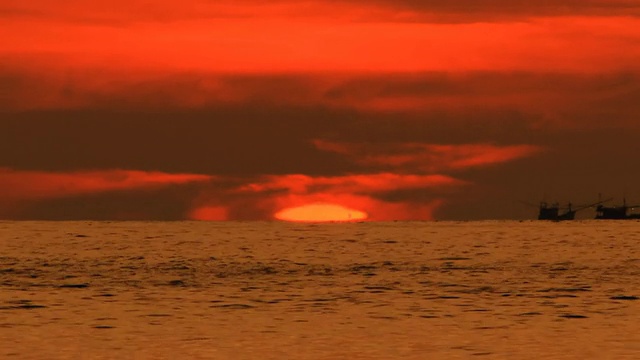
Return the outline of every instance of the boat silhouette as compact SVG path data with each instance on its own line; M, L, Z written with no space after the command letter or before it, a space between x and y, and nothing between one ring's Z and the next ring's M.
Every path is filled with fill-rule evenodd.
M539 206L538 220L564 221L567 220L574 220L577 210L572 209L572 204L568 203L567 207L562 209L558 203L554 203L549 205L547 202L541 202Z
M612 200L608 199L606 200L597 202L592 204L584 205L574 208L570 201L566 206L562 206L557 202L552 203L550 204L545 201L540 202L538 208L538 220L561 221L574 220L577 212L589 208L591 208L597 205L600 206L604 202ZM528 203L522 202L528 205L532 205Z
M640 213L629 213L636 208L640 208L640 205L636 205L630 206L626 204L626 198L623 199L623 204L618 206L605 206L601 204L596 207L596 214L595 219L614 220L621 220L640 219Z

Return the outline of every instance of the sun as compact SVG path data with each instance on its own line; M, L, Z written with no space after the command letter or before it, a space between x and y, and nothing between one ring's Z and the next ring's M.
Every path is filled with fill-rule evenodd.
M276 219L287 221L300 222L344 222L362 220L366 219L369 216L364 212L357 210L348 208L342 205L326 203L315 203L297 207L287 208L280 211L274 215Z

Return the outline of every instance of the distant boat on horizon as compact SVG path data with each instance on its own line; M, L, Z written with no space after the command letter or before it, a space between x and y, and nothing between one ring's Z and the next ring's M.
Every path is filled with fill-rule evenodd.
M603 201L599 201L595 203L578 207L574 209L571 202L567 203L567 207L561 207L557 202L550 204L545 201L540 202L538 209L538 220L557 221L563 221L574 220L577 212L598 205L598 208L602 207L602 203L613 199L608 199Z
M538 220L564 221L569 220L575 220L575 215L577 210L572 210L572 204L568 203L567 207L561 210L559 203L554 203L550 205L546 202L540 202L539 209Z
M623 201L623 205L619 206L605 206L601 204L597 206L596 211L596 215L595 219L610 220L627 220L640 219L640 213L631 213L628 211L632 211L636 208L640 208L640 205L628 206L626 203L626 197Z

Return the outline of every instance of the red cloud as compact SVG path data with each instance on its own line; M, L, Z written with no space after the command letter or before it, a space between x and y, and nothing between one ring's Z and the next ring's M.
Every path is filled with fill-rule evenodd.
M135 0L96 0L89 2L82 0L68 0L64 2L57 2L50 0L33 0L29 1L13 0L4 0L0 5L0 18L38 19L48 21L79 23L90 23L111 26L130 26L137 23L159 23L163 24L199 20L249 19L262 18L292 18L312 20L320 18L327 18L356 21L366 21L394 17L395 10L380 4L352 4L347 1L321 0L310 1L274 0L267 2L259 0L192 0L182 1L168 0L151 2Z
M367 194L387 192L408 189L415 189L434 188L448 186L457 186L465 184L465 182L445 175L407 175L388 173L366 174L328 177L315 177L298 174L265 177L263 182L252 183L241 187L238 191L245 192L263 192L285 190L294 194L320 192L325 193Z
M19 17L4 19L0 32L1 55L33 60L40 66L58 62L65 69L87 68L112 69L152 69L175 72L187 70L216 73L365 72L395 72L448 71L461 72L478 70L598 72L625 69L638 69L640 20L633 17L568 17L537 18L527 22L442 24L388 21L397 13L393 11L375 21L358 22L351 19L336 19L327 12L320 12L316 17L300 19L299 15L283 16L289 10L279 10L249 17L226 17L214 21L186 16L183 21L165 22L140 21L126 26L106 26L83 22L65 22ZM148 14L130 10L129 18L137 13ZM299 10L301 5L285 5ZM25 12L43 10L26 8ZM160 12L170 14L170 10Z
M525 20L538 16L568 16L573 15L596 16L640 16L640 5L631 0L557 0L553 2L539 2L504 0L485 0L480 7L476 0L459 0L454 2L443 0L375 0L367 2L348 0L315 0L309 1L279 0L264 1L256 0L189 0L185 1L165 0L152 2L136 0L96 0L89 2L82 0L69 0L62 2L50 0L4 0L0 5L0 17L9 18L29 18L117 25L123 25L140 22L153 22L166 23L199 19L229 19L265 17L289 17L317 19L323 17L330 17L355 21L424 22L454 23Z
M351 111L355 109L361 114L390 113L408 118L420 116L428 122L445 116L457 127L460 120L475 119L495 128L493 119L508 116L513 112L527 126L538 126L559 128L616 127L638 128L637 114L640 109L637 94L640 88L640 76L636 73L616 73L596 75L477 72L465 74L443 73L399 74L380 74L365 76L361 74L270 74L237 75L185 73L164 75L152 72L83 70L79 69L70 72L47 69L33 70L37 64L27 62L21 65L13 64L0 71L0 76L11 91L0 92L0 107L10 111L40 109L88 109L165 110L208 109L218 107L253 107L257 106L308 108L319 107ZM480 119L475 115L484 113L495 113Z
M18 201L57 198L102 192L135 189L157 188L177 184L182 184L194 182L204 182L212 180L213 176L192 174L171 174L160 172L152 172L125 170L80 171L67 173L34 171L20 171L8 169L0 169L0 199Z
M516 145L500 146L488 144L473 144L451 145L425 144L414 143L404 144L356 144L338 143L319 140L315 140L314 144L318 149L342 154L347 156L357 163L365 165L372 165L384 168L420 170L428 172L437 172L447 170L458 170L473 167L478 167L498 164L533 155L542 151L542 147L531 145Z

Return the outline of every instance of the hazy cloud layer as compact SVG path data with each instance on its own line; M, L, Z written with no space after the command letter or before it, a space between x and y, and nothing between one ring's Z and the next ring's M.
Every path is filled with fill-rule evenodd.
M16 19L4 23L0 30L0 56L9 62L51 73L93 69L107 73L115 71L126 74L146 72L174 73L188 70L200 73L255 73L398 72L412 73L430 71L458 72L481 71L518 71L595 73L639 69L640 19L632 17L564 17L537 19L528 22L451 24L397 23L383 20L363 23L335 20L330 17L309 21L295 17L272 19L265 17L254 19L229 19L218 21L192 21L173 23L145 23L124 27L105 27L94 24L50 23L44 21Z
M269 17L279 17L316 18L320 16L359 21L385 20L390 21L470 22L487 21L511 21L543 16L638 16L640 12L640 3L635 0L568 0L546 1L481 0L463 0L457 1L435 0L376 0L365 3L346 0L306 1L276 0L267 2L254 0L221 1L201 0L192 0L188 2L173 0L156 1L152 2L139 0L133 1L116 0L106 1L99 0L95 1L70 0L63 2L51 0L33 0L29 1L5 0L0 6L0 17L11 18L31 18L103 24L113 26L120 26L137 22L171 22L202 19L216 19Z
M636 16L640 15L640 2L633 0L566 0L544 1L508 0L461 0L457 1L435 0L377 0L373 2L394 8L431 16L422 17L423 20L460 22L487 21L511 21L543 16Z
M33 112L36 119L39 112L61 113L68 110L70 121L84 112L100 111L123 113L141 113L185 112L185 122L197 114L211 114L210 122L214 123L234 117L262 116L261 122L281 123L296 127L297 118L309 123L320 117L314 112L357 113L357 117L371 117L373 122L377 116L401 115L397 121L414 121L426 126L442 121L458 123L472 120L477 125L487 123L487 130L504 126L504 121L521 122L524 128L548 127L557 128L638 127L640 110L640 73L624 71L589 74L538 73L524 72L476 72L462 73L432 72L409 74L294 74L217 75L204 73L185 73L165 75L74 70L59 72L41 72L13 67L1 72L0 108L3 112L24 113ZM325 118L325 129L345 122ZM97 123L109 115L97 115Z

